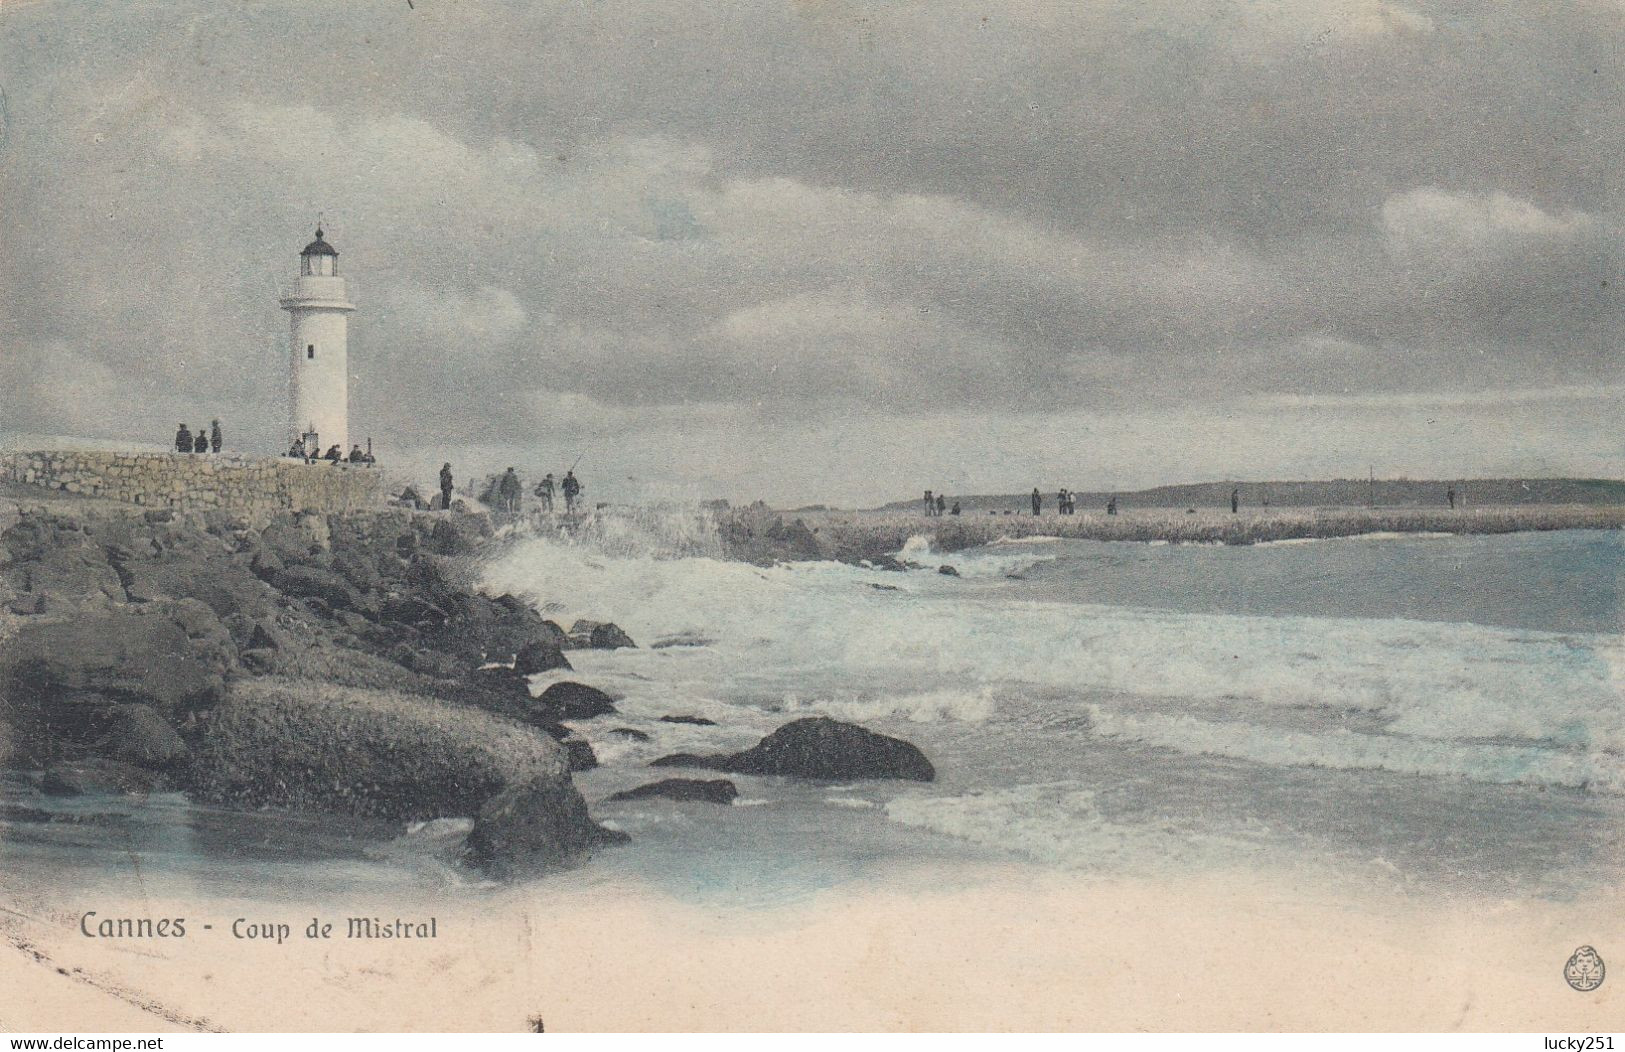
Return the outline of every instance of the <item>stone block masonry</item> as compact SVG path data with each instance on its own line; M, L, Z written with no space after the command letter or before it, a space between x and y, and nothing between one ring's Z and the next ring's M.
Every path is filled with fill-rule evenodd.
M96 497L152 508L186 512L223 511L253 519L285 511L311 511L327 514L380 507L389 484L379 468L320 462L313 465L286 458L222 454L197 454L63 450L59 451L0 451L0 481L37 486L47 491Z

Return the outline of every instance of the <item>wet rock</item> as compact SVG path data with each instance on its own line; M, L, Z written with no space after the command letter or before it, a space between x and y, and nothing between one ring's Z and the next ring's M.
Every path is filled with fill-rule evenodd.
M560 682L549 685L536 700L544 706L557 709L565 719L589 719L616 712L613 698L601 690L575 682Z
M41 788L47 795L62 796L75 796L120 793L131 795L145 794L157 788L160 782L158 775L122 761L99 758L56 763L46 769Z
M466 843L465 858L488 871L506 874L527 870L554 868L568 863L599 846L626 842L629 838L623 833L604 828L592 820L583 797L568 779L539 778L500 792L481 807Z
M515 656L515 669L526 675L530 675L555 669L570 668L569 663L556 639L549 633L545 638L528 642L521 646Z
M608 798L609 802L655 798L662 798L677 801L696 801L729 806L737 796L737 789L733 782L726 779L703 780L674 778L666 779L614 794Z
M859 726L823 717L810 717L787 723L745 752L728 755L677 754L655 760L651 766L686 766L757 775L774 775L823 780L874 779L934 780L934 768L917 747L905 741L872 732Z
M952 565L945 564L938 567L938 573L945 576L960 577L959 571Z
M651 740L650 736L646 733L633 728L623 727L619 727L611 729L608 733L636 742L647 742Z
M692 715L678 714L676 715L664 715L658 718L662 722L673 724L681 724L701 726L717 726L716 722L706 718Z
M473 551L481 538L481 532L474 517L458 516L454 518L439 518L434 521L427 542L428 549L438 555L447 556L465 555Z
M563 740L561 744L566 751L570 771L575 772L590 770L599 766L599 762L593 749L587 740L576 737L570 737Z
M890 555L877 555L862 560L860 564L871 569L893 572L903 572L907 570L906 565Z
M621 629L612 623L579 619L572 626L567 636L572 646L579 649L601 649L636 648L636 643Z
M156 710L145 704L126 704L114 709L109 719L109 730L100 745L113 758L142 768L159 769L172 766L185 760L188 754L186 745L174 728Z
M527 676L512 667L500 665L475 669L470 676L471 681L478 686L495 694L522 700L527 702L531 700L530 686Z

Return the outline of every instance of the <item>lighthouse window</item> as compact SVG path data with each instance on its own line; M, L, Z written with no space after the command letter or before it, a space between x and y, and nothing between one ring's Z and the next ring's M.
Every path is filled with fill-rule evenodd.
M315 354L315 349L313 344L307 346L307 359L313 359Z

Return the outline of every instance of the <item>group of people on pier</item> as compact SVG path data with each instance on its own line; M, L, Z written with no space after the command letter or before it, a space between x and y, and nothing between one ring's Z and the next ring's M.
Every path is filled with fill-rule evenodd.
M214 419L208 431L200 426L194 434L184 423L179 423L174 442L176 452L192 454L220 453L223 445L223 436L219 419Z
M316 450L320 447L303 439L296 439L286 454L290 458L300 459L309 464L325 461L332 464L345 463L366 466L375 465L376 459L370 451L363 451L359 445L353 445L348 454L343 451L341 445L335 444L329 447L326 452L318 455Z
M549 471L534 488L533 495L540 501L540 511L551 514L555 508L555 495L562 495L566 514L574 514L579 500L585 490L572 469L566 471L562 479L558 479ZM483 497L486 503L509 515L519 515L523 509L525 487L515 468L510 466L502 475L489 481ZM453 499L454 479L451 464L447 461L439 472L440 502L435 506L442 509L450 507Z

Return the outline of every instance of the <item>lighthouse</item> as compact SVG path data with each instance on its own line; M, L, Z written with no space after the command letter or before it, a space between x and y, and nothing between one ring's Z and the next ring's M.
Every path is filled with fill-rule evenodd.
M290 294L280 298L281 307L291 314L291 329L288 443L303 442L309 455L316 455L336 444L342 453L349 452L348 412L347 320L354 307L348 300L345 282L338 272L338 252L324 237L319 224L314 239L300 253L300 274Z

